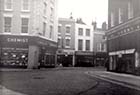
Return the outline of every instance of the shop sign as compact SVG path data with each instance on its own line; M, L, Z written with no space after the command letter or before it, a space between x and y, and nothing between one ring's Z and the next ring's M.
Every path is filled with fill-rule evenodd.
M26 38L7 38L7 42L14 42L17 43L15 42L22 43L28 43L28 39Z
M76 55L93 55L93 52L88 52L82 51L78 51L77 50Z

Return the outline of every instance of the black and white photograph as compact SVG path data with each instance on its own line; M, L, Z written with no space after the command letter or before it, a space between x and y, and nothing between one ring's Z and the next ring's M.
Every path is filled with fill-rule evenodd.
M140 95L140 0L0 0L0 95Z

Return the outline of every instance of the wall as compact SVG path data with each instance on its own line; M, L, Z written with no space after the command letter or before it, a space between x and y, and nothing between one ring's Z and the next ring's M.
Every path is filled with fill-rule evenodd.
M75 32L75 50L78 51L78 39L82 39L83 41L83 51L85 51L85 40L90 40L90 51L93 51L93 27L89 25L80 24L76 23ZM83 33L84 35L83 36L79 36L78 33L78 28L83 28ZM86 29L90 29L90 37L86 36L85 35L86 32L85 31Z

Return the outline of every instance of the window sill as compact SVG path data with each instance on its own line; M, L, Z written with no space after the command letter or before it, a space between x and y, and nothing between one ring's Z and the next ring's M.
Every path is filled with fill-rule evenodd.
M14 10L12 9L4 9L4 11L8 11L12 12Z
M30 10L21 10L21 12L30 12Z

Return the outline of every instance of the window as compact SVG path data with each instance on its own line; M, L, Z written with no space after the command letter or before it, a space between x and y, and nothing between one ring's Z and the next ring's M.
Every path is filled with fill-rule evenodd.
M134 18L133 17L133 7L131 2L128 2L128 19Z
M86 40L86 50L89 51L90 49L90 40Z
M79 28L78 31L78 35L82 36L83 34L83 28Z
M123 15L123 11L120 7L119 9L119 24L123 22L123 18L122 20Z
M22 0L22 10L29 10L29 0Z
M12 19L11 17L4 17L4 32L9 33L11 32Z
M21 23L22 21L21 29L21 33L28 33L28 28L29 18L22 18L22 19Z
M50 38L52 38L53 32L53 27L54 26L50 25Z
M61 26L58 26L58 33L61 33Z
M5 9L9 9L8 10L10 9L11 11L12 7L12 0L5 0Z
M70 33L70 26L66 26L66 33Z
M78 50L83 50L83 40L79 39L78 42Z
M47 5L44 1L44 15L46 15L47 11Z
M111 26L112 28L115 24L115 19L114 14L115 13L111 12Z
M86 36L90 36L90 29L86 29Z
M44 21L43 26L43 36L45 36L46 30L46 23Z
M58 46L61 46L61 40L62 39L58 38Z
M50 16L53 17L53 14L54 10L51 6L51 11Z
M70 44L70 39L66 39L66 46L68 46L69 48Z
M101 51L101 44L99 42L97 45L97 51Z

